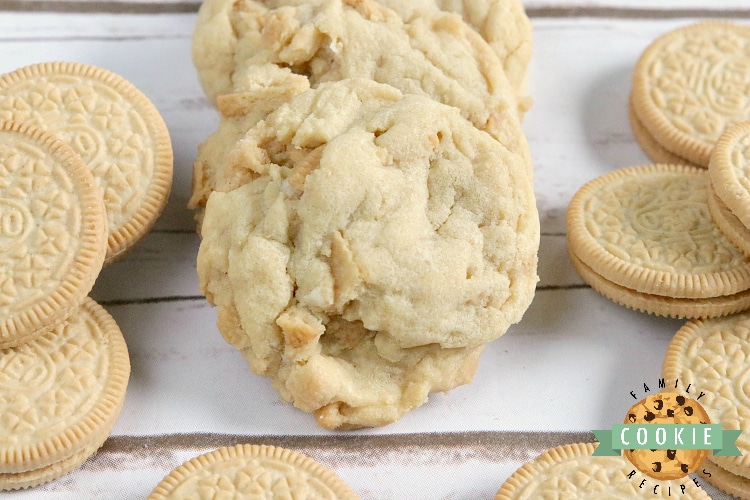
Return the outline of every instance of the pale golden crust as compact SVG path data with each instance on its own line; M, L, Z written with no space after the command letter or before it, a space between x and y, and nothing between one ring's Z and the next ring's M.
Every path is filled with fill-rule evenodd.
M533 48L532 27L524 9L523 3L519 0L412 0L408 2L397 0L378 0L378 2L395 11L407 22L417 16L437 10L459 14L473 28L478 32L494 51L503 66L504 71L519 100L519 106L522 112L528 110L531 104L527 94L526 81Z
M745 69L750 62L750 27L722 21L714 21L695 24L671 31L658 38L641 55L633 72L632 93L634 111L651 136L666 149L698 165L708 166L713 147L727 126L750 118L750 101L745 90L748 83L748 74Z
M709 460L704 465L699 472L700 477L720 490L729 494L738 499L745 500L750 500L750 479L732 473L727 471Z
M0 348L17 345L30 339L65 319L84 299L91 289L102 267L106 249L106 219L101 197L93 177L77 154L55 137L37 128L12 122L0 122L0 167L4 184L0 190L0 206L3 234L0 238L0 254L4 263L0 279Z
M669 380L679 380L683 386L691 385L705 395L699 400L711 419L712 423L721 424L723 429L743 430L735 443L744 456L736 457L711 456L710 460L731 473L750 478L750 419L748 415L750 407L750 398L747 392L748 380L748 358L750 354L750 314L742 313L724 318L691 321L681 327L669 344L662 368L662 375Z
M495 500L528 500L540 498L592 498L623 499L640 498L645 491L638 486L644 478L640 473L633 477L629 476L634 466L621 456L592 456L598 444L593 443L576 443L554 447L524 464L507 479L495 496ZM711 498L699 487L688 487L683 494L678 482L660 481L660 488L648 491L650 498L671 498L673 492L680 492L680 498L705 499Z
M588 182L574 196L567 210L568 241L571 251L596 273L611 282L641 293L673 298L700 299L738 294L750 288L750 259L726 239L707 212L707 190L708 174L706 170L682 165L655 164L619 169Z
M36 339L18 347L3 350L0 359L0 453L0 472L8 474L39 471L43 468L62 464L82 450L100 445L112 429L122 407L130 371L130 365L126 344L114 319L100 306L87 297L80 309L59 326ZM13 476L9 476L13 488Z
M517 152L529 149L520 128L517 100L497 57L487 43L457 15L437 11L418 16L406 23L396 13L371 0L296 2L263 4L249 1L234 4L234 9L246 9L253 20L245 23L254 26L238 43L235 56L237 60L230 87L217 91L216 96L244 87L244 83L260 67L273 64L307 77L313 87L322 82L351 78L366 78L395 86L405 93L423 94L460 109L463 115L478 127L491 133L508 147Z
M255 498L286 498L344 500L358 500L358 496L344 481L331 470L309 457L284 448L264 445L246 445L220 448L196 457L176 468L157 485L147 498L153 500L196 498L212 498L216 495L229 495L234 499Z
M710 215L716 224L729 241L747 255L750 255L750 231L728 208L718 197L713 188L713 183L709 181L708 190L708 206Z
M716 195L745 227L750 227L750 122L742 122L726 129L719 139L713 151L709 165L709 174L714 191Z
M232 91L234 74L243 57L250 57L252 52L245 47L246 38L257 37L265 25L259 18L265 9L277 9L281 7L299 7L307 3L295 0L277 1L237 2L233 0L206 0L201 5L193 36L193 58L202 84L210 100L214 102L220 94ZM493 50L518 97L522 110L528 109L530 103L526 91L526 81L533 46L531 24L520 0L469 0L430 0L403 2L391 0L380 0L380 4L396 11L406 23L425 12L428 16L439 11L458 13L473 28L477 31ZM369 11L377 10L367 3Z
M151 101L128 81L105 69L79 63L51 62L24 67L0 77L0 118L32 124L61 138L81 156L96 180L103 198L107 217L108 246L105 264L113 263L148 232L166 204L172 186L173 154L169 132L160 114Z
M668 317L688 319L721 317L750 309L750 290L732 295L701 299L695 299L675 298L643 293L616 284L602 277L571 253L570 258L571 262L578 273L594 290L618 304L637 311Z
M482 344L503 334L510 325L518 321L534 296L539 228L532 183L522 159L462 118L456 109L367 80L346 80L319 86L294 98L249 132L230 155L230 162L206 207L198 269L201 287L209 300L218 306L223 336L241 349L255 371L271 377L283 397L306 411L336 408L341 419L318 419L339 426L383 425L424 402L430 391L447 389L470 380Z

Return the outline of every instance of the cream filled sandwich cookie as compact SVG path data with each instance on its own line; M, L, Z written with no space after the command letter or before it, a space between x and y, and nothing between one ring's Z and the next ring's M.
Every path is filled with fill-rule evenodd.
M153 225L166 203L172 185L173 155L169 132L156 107L143 93L122 77L102 68L81 63L63 62L49 62L24 67L0 77L0 118L32 124L58 136L69 144L82 158L98 183L106 210L109 231L106 263L113 262L145 235Z
M102 198L94 178L81 159L65 142L31 125L0 121L0 263L0 348L9 347L25 342L65 319L88 295L102 267L106 250L107 225Z

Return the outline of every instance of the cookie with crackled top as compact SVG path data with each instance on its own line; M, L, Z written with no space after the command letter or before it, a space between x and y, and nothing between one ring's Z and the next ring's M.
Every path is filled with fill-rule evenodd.
M271 80L286 88L276 97L283 97L289 81L305 77L310 87L346 78L364 78L398 87L403 93L424 95L457 108L477 127L488 132L510 149L526 158L524 168L531 170L531 160L527 140L521 128L517 100L497 57L487 43L456 14L449 14L436 9L405 22L395 12L372 0L337 1L284 2L267 5L259 2L240 2L232 4L233 18L242 19L242 27L232 32L234 51L234 61L227 66L206 47L218 42L212 38L215 33L228 30L226 12L218 5L204 4L206 15L212 19L203 30L199 21L193 42L195 62L210 98L215 99L225 115L232 104L220 102L226 95L253 94L258 79L267 80L264 74L277 73ZM196 162L191 206L202 210L207 196L214 188L227 149L212 139ZM233 129L229 134L217 131L227 141L236 138L263 117L265 107L247 107L244 112L232 111L233 123L223 127ZM252 117L248 119L238 118L244 114ZM212 93L214 85L220 89ZM213 83L220 78L224 83Z
M243 63L243 58L252 57L254 53L248 47L267 27L262 14L270 9L291 8L307 8L312 2L295 0L269 1L252 1L206 0L201 5L193 36L193 58L202 84L210 100L215 101L216 96L233 91L237 68ZM520 0L427 0L404 2L389 0L378 0L378 4L394 10L407 24L417 17L441 12L456 13L486 41L496 55L523 108L527 108L529 103L526 97L526 83L532 48L532 33L531 24ZM355 1L347 1L348 5L357 5ZM362 5L373 5L369 2Z
M299 94L249 131L229 155L228 165L206 205L198 265L200 288L218 309L220 331L229 342L241 350L255 372L269 377L284 399L317 416L319 424L331 428L348 428L388 424L425 402L430 392L447 390L470 381L484 343L503 335L524 314L535 292L539 227L532 182L522 158L462 117L458 110L420 95L406 95L390 86L359 78L321 85Z

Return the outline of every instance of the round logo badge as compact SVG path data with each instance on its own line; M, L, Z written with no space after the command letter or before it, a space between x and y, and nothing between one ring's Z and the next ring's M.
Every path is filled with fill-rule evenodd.
M698 470L709 454L709 449L659 448L660 444L689 441L691 436L682 434L687 431L680 426L687 424L710 424L710 419L706 411L697 401L676 393L658 393L642 400L629 408L623 423L635 425L629 435L630 427L624 427L621 436L623 444L633 443L633 448L625 448L623 452L625 457L642 473L656 480L672 480L682 478ZM660 424L653 427L654 432L649 432L649 428L637 424ZM647 442L656 448L635 447Z

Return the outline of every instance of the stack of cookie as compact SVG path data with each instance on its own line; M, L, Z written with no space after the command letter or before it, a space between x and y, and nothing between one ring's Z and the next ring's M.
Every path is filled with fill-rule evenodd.
M122 408L131 365L124 339L114 319L88 296L103 266L116 260L148 231L166 202L172 178L172 151L166 127L152 103L125 80L103 69L69 62L32 65L0 77L0 253L3 264L0 274L0 412L0 486L2 490L24 488L54 479L78 467L106 441Z
M742 499L750 499L750 416L750 404L747 393L748 361L750 354L750 315L746 312L723 318L688 321L677 333L668 346L662 369L665 380L678 381L684 389L689 387L700 396L700 402L708 414L711 423L720 424L724 430L742 430L735 443L740 452L741 456L717 456L711 453L701 469L701 477L718 488Z
M635 137L644 150L655 162L685 164L707 168L715 144L726 128L733 124L750 119L750 103L746 89L749 82L746 68L750 46L750 26L720 21L693 24L666 33L649 45L638 60L633 73L630 103L631 123Z
M227 341L241 350L255 372L270 378L283 399L314 415L321 426L338 429L385 425L425 402L430 392L447 391L472 379L482 347L520 320L534 296L539 232L529 148L519 122L529 104L524 85L530 45L530 26L519 0L491 0L461 3L427 0L413 4L372 0L290 1L277 2L209 0L202 4L193 41L194 60L206 93L221 113L221 124L199 149L194 169L192 207L197 210L202 240L198 258L199 283L210 302L218 306L218 328Z
M720 230L708 212L708 173L705 169L683 165L655 164L619 169L588 182L574 196L567 210L568 249L572 263L581 276L598 292L616 302L633 309L665 316L688 318L698 318L726 315L750 308L750 258L733 245Z
M747 49L750 45L750 28L726 22L703 22L672 31L653 41L640 57L634 71L629 113L631 125L637 141L657 164L620 170L591 181L576 193L567 213L569 251L574 265L584 279L603 295L631 308L660 315L688 318L704 318L735 313L750 308L750 231L742 220L750 221L745 205L750 197L743 194L744 143L747 127L742 121L750 119L750 106L745 105L746 72L739 70L747 64Z
M710 213L717 225L732 243L746 254L750 255L750 147L750 122L741 122L727 128L717 142L712 153L709 165L708 205Z

